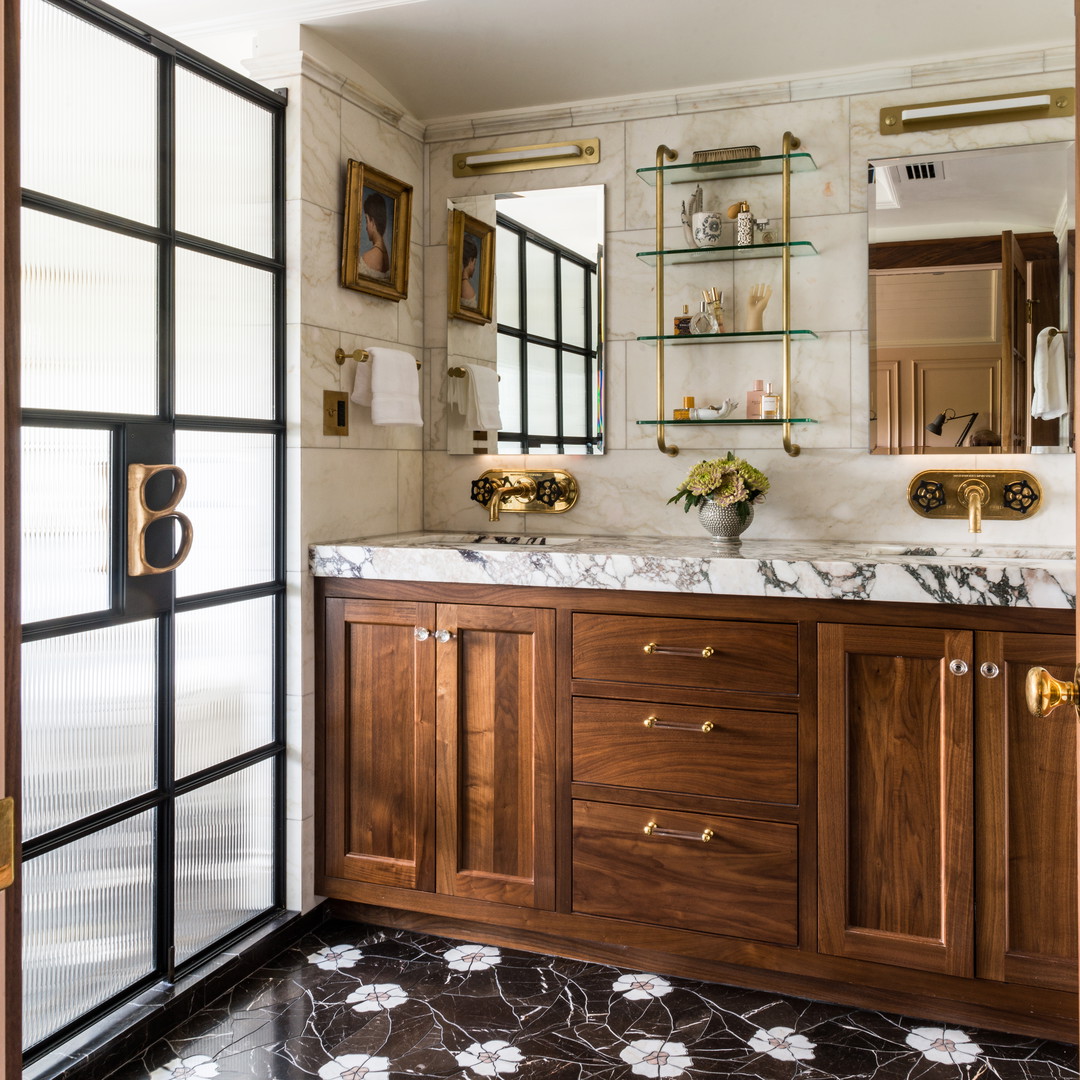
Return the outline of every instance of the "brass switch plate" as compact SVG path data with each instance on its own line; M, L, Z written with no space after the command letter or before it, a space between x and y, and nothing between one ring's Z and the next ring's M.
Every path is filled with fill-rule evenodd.
M349 417L348 396L345 392L329 391L324 391L324 421L323 434L327 436L347 436L349 432Z

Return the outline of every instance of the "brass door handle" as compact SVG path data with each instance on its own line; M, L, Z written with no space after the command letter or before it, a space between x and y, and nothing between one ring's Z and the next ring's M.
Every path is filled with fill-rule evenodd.
M193 529L189 519L176 509L186 490L186 475L180 467L170 464L153 465L131 464L128 469L128 575L133 576L147 576L169 572L180 566L188 556L193 538ZM180 547L172 562L165 566L155 566L148 561L146 553L146 532L155 521L172 517L181 525L181 540ZM172 472L176 478L172 496L164 507L158 510L151 510L145 500L146 485L155 476L164 471Z
M715 725L712 721L706 721L699 725L693 723L683 724L663 720L655 715L651 715L643 721L643 726L648 729L659 728L665 728L673 730L710 732L714 729Z
M704 829L701 834L661 828L656 821L650 821L644 828L644 835L687 840L698 840L704 843L710 842L714 835L714 831L708 828Z
M1074 682L1055 680L1044 667L1031 667L1026 678L1026 701L1029 712L1036 717L1042 718L1062 704L1072 704L1080 717L1080 669L1074 675Z
M683 656L700 656L704 658L712 657L716 650L711 646L706 646L701 649L677 647L663 647L654 642L650 642L643 647L644 652L649 655L661 654Z
M0 890L6 889L13 884L15 873L15 806L13 797L0 798Z

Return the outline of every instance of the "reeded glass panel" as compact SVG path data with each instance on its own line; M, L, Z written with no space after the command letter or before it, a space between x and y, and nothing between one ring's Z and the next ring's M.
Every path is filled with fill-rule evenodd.
M552 253L534 244L526 243L526 278L528 290L527 327L529 333L550 338L556 338L555 298L555 258Z
M273 417L274 379L273 277L269 272L181 249L176 254L176 410L178 414L222 416L267 419Z
M194 539L188 559L175 571L178 595L187 596L274 580L274 439L272 435L178 430L175 437L175 459L188 476L188 487L180 508L193 521Z
M21 516L22 538L21 563L22 619L26 623L109 609L110 603L110 503L109 492L111 432L96 429L27 427L21 431Z
M273 901L273 842L274 800L272 763L266 760L239 773L233 774L179 797L176 802L176 957L180 962L270 907Z
M24 911L23 954L24 981L23 996L24 1045L32 1045L148 974L153 968L154 862L154 812L146 812L24 862L22 879Z
M273 129L271 112L179 66L176 70L176 226L178 230L263 256L273 256Z
M21 182L26 188L146 223L157 223L157 60L150 54L43 0L22 0L21 135Z
M499 393L500 414L503 431L521 431L521 402L520 398L521 376L520 343L518 339L498 334L497 341L497 372L500 380Z
M28 408L146 414L156 412L157 360L157 292L156 247L147 242L24 208L22 215L22 405Z
M152 620L133 623L25 643L22 649L23 837L37 836L149 791L155 784L156 625Z
M553 349L529 343L528 355L529 431L538 435L554 435L557 431L556 386L556 354Z
M562 318L562 341L582 348L586 346L585 331L585 304L586 288L584 279L585 269L563 258L561 262Z
M176 617L176 772L179 778L270 742L273 735L274 668L274 601L270 596L249 601L178 613Z
M495 321L516 328L520 328L519 266L518 262L520 240L517 233L498 227L496 234L496 273L495 286L496 300Z
M586 408L589 398L586 385L586 366L584 357L564 352L562 364L562 419L564 436L583 437L587 435L586 420Z

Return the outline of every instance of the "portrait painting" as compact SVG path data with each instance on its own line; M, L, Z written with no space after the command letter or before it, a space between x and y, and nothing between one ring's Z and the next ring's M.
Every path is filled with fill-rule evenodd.
M412 187L359 161L349 160L347 166L341 282L343 286L397 301L407 297Z
M451 209L448 226L448 316L485 324L491 321L494 274L494 254L495 226L489 225L458 210Z

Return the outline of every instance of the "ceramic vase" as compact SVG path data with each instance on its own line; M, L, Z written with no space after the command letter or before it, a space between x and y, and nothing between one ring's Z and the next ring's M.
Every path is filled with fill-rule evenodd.
M733 505L722 507L710 499L700 504L698 508L699 521L717 544L734 545L741 543L741 535L753 521L755 507L751 504L747 505L748 512L744 520Z

